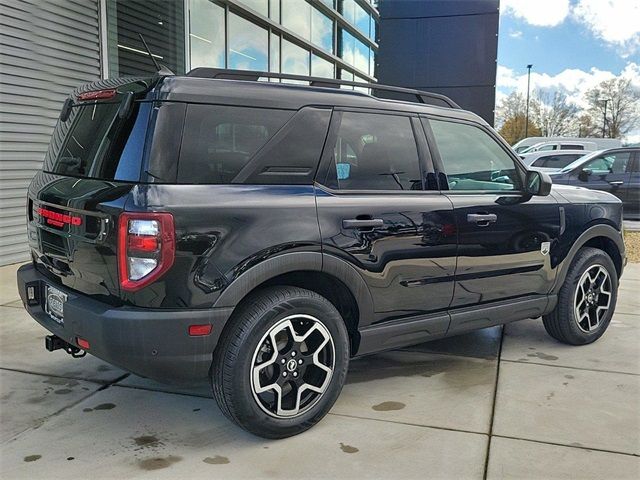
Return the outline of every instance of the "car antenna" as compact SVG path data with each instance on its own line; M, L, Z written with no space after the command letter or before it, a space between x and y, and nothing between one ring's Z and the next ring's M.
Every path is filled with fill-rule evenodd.
M145 49L154 65L158 75L175 75L172 71L165 66L158 63L151 51L142 34L138 33L139 36L143 44Z

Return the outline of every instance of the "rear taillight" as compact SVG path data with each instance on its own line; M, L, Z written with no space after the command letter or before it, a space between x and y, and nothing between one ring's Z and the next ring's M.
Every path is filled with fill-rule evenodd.
M175 255L175 236L173 216L169 213L134 213L126 212L121 214L119 218L118 241L118 262L120 285L122 289L129 291L135 291L140 289L156 280L166 272L173 264Z

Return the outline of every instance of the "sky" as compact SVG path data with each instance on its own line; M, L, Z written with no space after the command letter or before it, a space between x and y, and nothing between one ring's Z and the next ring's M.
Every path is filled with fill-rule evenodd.
M585 106L582 97L584 92L604 80L620 75L628 76L636 86L640 87L640 0L501 0L500 31L499 35L496 103L514 90L526 93L527 72L526 65L533 64L531 79L531 89L559 90L567 94L568 98L579 106ZM635 142L640 141L640 124L627 136L627 140Z

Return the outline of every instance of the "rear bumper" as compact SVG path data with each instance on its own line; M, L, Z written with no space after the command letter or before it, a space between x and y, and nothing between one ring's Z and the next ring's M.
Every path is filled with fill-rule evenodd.
M59 286L51 285L69 295L64 307L64 325L60 325L44 311L44 284L52 284L31 265L25 265L18 270L17 277L18 288L24 307L34 319L49 331L71 344L77 346L77 337L87 340L90 344L89 353L107 362L139 375L164 382L175 383L191 382L207 378L212 361L212 355L223 327L233 308L223 308L204 310L165 310L124 307L116 308ZM206 336L191 337L188 333L188 326L195 324L213 324L212 333ZM31 306L27 300L27 285L36 287L39 301Z

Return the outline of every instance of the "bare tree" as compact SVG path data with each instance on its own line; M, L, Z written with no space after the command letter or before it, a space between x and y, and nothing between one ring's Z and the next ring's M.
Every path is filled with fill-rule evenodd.
M553 92L554 93L537 90L534 92L530 107L531 118L541 130L543 136L564 136L569 134L575 116L578 111L578 107L568 101L566 95L557 91Z
M527 120L526 115L526 99L521 93L514 91L508 96L502 99L496 111L496 126L499 132L507 142L513 145L525 137L526 125ZM534 104L534 100L530 99L530 113L528 121L528 136L544 136L532 114Z
M597 86L587 91L585 97L588 104L588 113L594 124L605 125L600 135L612 138L619 138L633 129L640 119L640 90L633 86L629 78L618 77L613 79L604 81Z
M496 126L500 126L509 120L520 116L524 117L526 110L526 101L523 95L514 90L506 97L502 99L496 110Z

